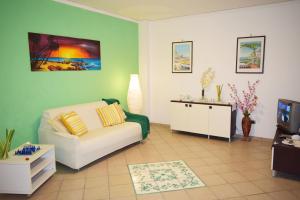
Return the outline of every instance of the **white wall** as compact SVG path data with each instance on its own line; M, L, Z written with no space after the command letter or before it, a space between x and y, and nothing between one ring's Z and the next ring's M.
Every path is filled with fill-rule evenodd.
M300 21L300 1L292 1L292 2L217 12L158 21L149 22L147 37L140 37L143 41L148 40L148 44L144 47L149 48L148 63L141 72L148 73L149 83L145 92L148 96L148 106L151 122L169 124L170 116L170 100L176 98L181 94L189 94L194 97L199 98L201 94L200 76L210 66L217 72L215 79L207 92L207 97L216 98L215 84L224 84L223 99L229 100L229 90L226 83L235 83L240 91L246 87L248 80L252 82L258 79L261 81L257 89L259 104L255 112L251 116L257 121L250 134L260 137L273 138L276 127L276 109L278 97L300 101ZM235 74L236 48L236 38L250 35L266 35L266 41L264 74ZM192 40L194 45L193 74L172 74L171 70L172 54L172 41ZM240 122L241 114L239 114L237 124L239 133L241 131Z
M140 82L142 91L143 107L142 113L148 115L150 114L150 110L149 103L150 105L149 97L150 99L149 84L149 63L150 65L149 57L150 59L149 50L149 23L146 21L143 21L139 22L139 70Z

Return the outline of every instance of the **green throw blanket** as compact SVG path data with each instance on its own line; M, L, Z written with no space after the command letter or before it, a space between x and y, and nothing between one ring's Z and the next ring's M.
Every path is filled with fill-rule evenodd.
M136 122L140 124L142 131L142 135L143 139L146 139L150 131L150 123L148 117L143 115L135 114L125 111L124 110L126 117L125 121L128 122ZM110 98L112 99L101 99L104 101L108 104L112 104L116 102L119 104L120 104L119 100Z

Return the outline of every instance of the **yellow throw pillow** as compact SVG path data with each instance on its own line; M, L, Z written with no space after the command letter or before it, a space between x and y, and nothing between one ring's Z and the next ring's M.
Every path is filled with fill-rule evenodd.
M123 117L119 113L115 105L113 104L110 105L101 107L102 108L97 108L97 112L99 116L102 121L104 127L116 125L125 122Z
M120 116L124 119L126 119L126 115L122 108L118 103L114 103L113 105L115 106Z
M71 134L79 136L84 134L88 132L86 125L83 123L79 116L76 112L72 111L72 112L64 114L61 115L61 120L62 122Z

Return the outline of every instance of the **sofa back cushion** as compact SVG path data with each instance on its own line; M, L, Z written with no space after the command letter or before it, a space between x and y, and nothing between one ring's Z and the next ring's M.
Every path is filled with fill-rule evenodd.
M82 104L75 105L52 109L45 111L45 113L49 118L51 120L56 120L63 114L68 113L73 111L77 113L80 117L80 118L86 126L88 130L89 131L104 127L103 126L102 123L97 113L96 109L107 105L107 103L103 101L97 101L99 102L94 102L90 103Z

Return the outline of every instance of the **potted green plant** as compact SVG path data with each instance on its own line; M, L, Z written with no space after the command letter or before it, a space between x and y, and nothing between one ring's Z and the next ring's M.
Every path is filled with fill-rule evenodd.
M10 150L11 145L13 136L15 131L14 129L6 129L6 134L4 140L3 138L3 142L0 138L0 159L7 159L8 157L8 153Z

